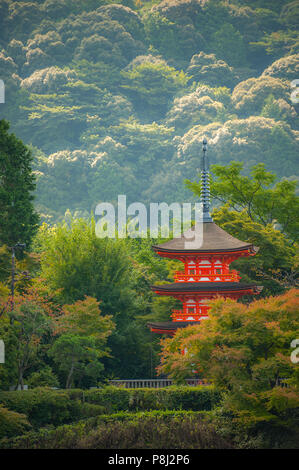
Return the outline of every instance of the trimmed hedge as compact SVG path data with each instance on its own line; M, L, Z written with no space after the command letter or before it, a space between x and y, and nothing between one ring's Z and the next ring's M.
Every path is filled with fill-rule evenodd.
M214 429L204 419L206 412L180 411L153 411L132 413L128 412L122 412L112 415L104 415L82 421L72 425L66 425L53 429L42 429L38 432L29 432L20 437L9 439L1 439L0 448L39 449L63 449L88 448L100 449L159 448L163 449L182 448L227 448L232 446L218 435Z
M0 403L10 410L25 414L33 427L37 428L49 425L57 426L62 424L74 422L85 417L90 417L105 413L116 413L120 411L180 410L207 411L212 409L214 405L218 403L220 397L218 392L211 386L188 387L184 386L173 386L160 389L128 389L109 386L102 389L88 390L54 390L47 388L40 388L24 391L0 392Z
M220 401L220 393L212 386L200 386L196 387L184 386L172 386L159 389L144 388L138 389L127 389L110 386L102 389L92 390L84 392L85 400L90 403L99 404L105 407L106 412L111 413L123 410L134 411L167 410L194 410L192 411L210 410Z
M80 397L71 399L69 392L65 390L54 390L47 388L36 388L36 389L25 391L0 392L0 402L8 409L25 415L32 426L38 428L49 424L56 426L66 423L70 423L86 417L96 416L105 412L104 407L96 404L88 403L83 402Z

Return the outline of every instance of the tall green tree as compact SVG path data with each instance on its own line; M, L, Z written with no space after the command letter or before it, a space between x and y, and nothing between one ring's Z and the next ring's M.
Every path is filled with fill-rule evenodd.
M97 347L95 338L89 336L83 337L70 333L66 333L59 337L54 343L49 352L49 354L53 359L61 373L65 376L65 389L71 388L71 387L76 379L79 380L86 376L92 377L94 380L98 379L100 374L103 370L103 364L98 360L104 355Z
M217 57L220 57L226 61L229 65L237 67L244 66L246 63L246 50L243 38L240 32L235 29L231 24L225 23L222 27L213 34L210 46L213 53L215 53Z
M17 297L13 311L6 311L1 319L0 326L0 333L9 351L8 355L9 359L8 363L4 365L4 375L7 375L7 379L12 381L16 389L20 386L23 391L25 375L31 368L39 363L44 347L44 340L49 337L51 330L51 318L49 315L49 306L41 299L34 298L31 294Z
M260 223L265 227L270 224L274 225L282 231L288 238L294 242L298 241L299 231L298 210L299 212L299 198L296 193L297 182L288 180L277 181L276 175L266 170L264 164L261 163L252 167L249 175L241 174L245 164L238 162L232 162L228 165L212 165L212 171L214 175L211 187L211 197L223 203L228 203L232 209L238 212L245 210L251 220ZM186 183L195 194L200 195L200 183Z
M190 78L183 72L162 63L153 64L149 62L145 62L132 68L132 70L121 72L125 82L122 86L123 90L128 93L135 105L137 110L148 115L153 119L157 119L162 114L166 112L169 100L180 90L185 89Z
M33 192L35 188L35 177L32 171L32 157L30 152L21 140L17 139L14 134L9 134L9 125L7 121L1 119L0 124L0 218L1 222L0 227L0 243L12 246L19 242L29 245L35 232L36 232L39 218L34 209L33 202L34 197Z
M65 381L65 387L68 388L77 380L76 385L82 385L80 381L86 377L93 379L95 385L100 377L104 367L100 359L105 356L109 355L109 350L106 346L107 338L109 337L115 326L110 316L102 316L99 307L99 303L93 298L87 297L82 301L78 301L71 305L65 305L62 310L62 314L54 320L56 333L62 333L50 349L49 354L57 365L60 372L64 375Z
M144 286L138 287L137 279L142 275L133 262L128 241L124 239L97 238L94 222L90 223L82 219L77 219L56 227L42 226L36 239L36 246L41 252L41 276L50 289L60 289L60 298L62 303L73 303L87 296L92 297L100 301L101 312L105 315L111 315L116 328L108 339L107 345L111 350L112 359L108 357L103 358L106 373L118 377L129 377L147 376L150 363L150 348L143 346L150 341L150 334L143 319L141 329L138 320L138 316L147 309L150 301L142 292ZM78 352L82 345L68 339L68 344L72 344ZM59 350L64 348L64 344L59 344ZM150 292L149 285L145 291ZM133 345L128 349L128 344Z
M83 219L72 219L68 222L52 228L46 225L41 226L36 242L40 244L41 256L41 276L53 290L60 289L62 303L72 303L78 300L83 300L86 295L101 301L101 309L104 314L112 314L114 320L124 312L132 309L130 288L132 275L125 240L118 240L107 238L98 238L95 232L95 221L89 222Z

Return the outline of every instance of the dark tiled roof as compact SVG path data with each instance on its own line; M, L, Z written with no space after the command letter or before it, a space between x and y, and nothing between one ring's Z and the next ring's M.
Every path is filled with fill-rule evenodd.
M160 285L150 287L154 290L162 291L185 292L191 291L192 292L204 292L208 291L210 292L233 291L237 291L251 289L261 290L261 286L257 286L252 284L245 284L237 282L203 282L178 282Z
M147 324L148 327L153 329L166 330L176 330L179 328L184 328L190 325L198 325L202 322L196 321L180 321L178 322L151 322Z
M190 237L190 232L188 231L184 232L180 238L175 238L169 241L159 245L153 245L153 249L156 251L166 251L202 252L210 252L233 251L240 251L245 249L249 249L254 253L258 251L258 247L255 247L251 244L239 240L233 237L218 226L213 222L204 222L201 228L201 224L197 224L191 228L191 232L194 232L194 228L200 234L202 229L202 237L198 236L198 241L194 243L194 247L191 248L186 245L186 243Z

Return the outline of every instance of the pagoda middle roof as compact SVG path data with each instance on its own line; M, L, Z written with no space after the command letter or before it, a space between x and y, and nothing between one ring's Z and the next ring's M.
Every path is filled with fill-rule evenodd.
M258 291L262 290L262 286L257 286L253 284L247 284L236 282L177 282L173 283L165 284L160 285L152 286L152 290L156 291L165 292L216 292L235 291L235 292L253 289Z
M176 238L161 244L151 246L155 251L162 252L185 252L189 253L202 252L235 252L249 249L252 253L256 253L259 248L247 242L243 242L232 236L213 222L204 222L201 224L197 224L187 231L183 233L181 237ZM186 248L190 242L190 232L198 231L199 232L198 240L193 242L194 247L190 248ZM202 231L202 236L200 236L200 231Z

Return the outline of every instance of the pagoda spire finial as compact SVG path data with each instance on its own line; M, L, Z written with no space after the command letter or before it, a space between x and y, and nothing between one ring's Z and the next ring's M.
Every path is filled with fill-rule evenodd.
M207 140L205 137L202 142L203 146L203 151L201 169L201 192L202 214L202 222L213 222L210 213L210 181L209 164L207 154L206 156L207 150Z

